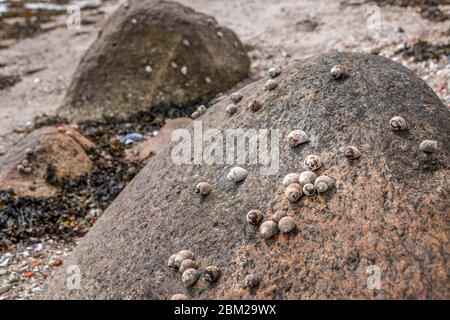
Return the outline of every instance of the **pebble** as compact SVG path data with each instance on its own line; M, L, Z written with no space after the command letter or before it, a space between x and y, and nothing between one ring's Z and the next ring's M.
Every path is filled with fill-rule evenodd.
M121 138L121 142L127 145L130 144L136 143L142 141L144 137L141 134L137 133L131 133L126 135Z
M9 291L11 287L9 284L4 284L6 285L1 285L0 288L0 294L3 294Z

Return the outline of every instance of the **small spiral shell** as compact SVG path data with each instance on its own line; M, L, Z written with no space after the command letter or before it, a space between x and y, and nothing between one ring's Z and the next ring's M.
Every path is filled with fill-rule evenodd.
M316 155L309 155L305 158L304 163L305 170L306 169L311 171L315 171L322 167L323 163L320 157Z
M425 140L420 143L419 150L426 153L433 153L437 151L438 151L438 146L437 141L433 140Z
M180 266L179 271L182 273L188 269L198 269L198 264L194 261L190 259L187 259L183 261Z
M281 68L277 67L273 67L268 70L268 74L270 78L275 78L280 75L282 71Z
M207 196L212 191L211 187L208 183L204 182L200 182L195 188L194 192L202 196Z
M203 276L206 281L211 282L217 281L220 278L221 274L221 269L216 266L210 266L206 268L205 268Z
M198 279L200 275L200 273L198 270L194 269L190 268L192 269L188 269L183 272L181 282L186 286L191 286L195 284Z
M272 221L273 221L278 224L278 223L281 219L282 218L287 216L287 212L282 210L280 210L276 212L275 213L272 217Z
M332 179L329 177L324 175L318 177L315 182L315 185L317 192L322 193L323 193L329 190L333 187L334 183Z
M231 115L235 114L238 110L238 106L234 104L232 104L227 106L225 111L229 114Z
M242 181L247 177L248 173L248 171L240 167L233 167L230 171L227 176L227 180L237 183Z
M255 112L259 111L262 107L262 105L260 101L255 99L251 101L248 105L249 109L254 112Z
M289 202L294 203L298 201L301 198L302 194L302 189L301 185L297 184L298 183L294 183L287 186L285 190L285 197L287 198Z
M253 209L253 210L248 211L246 219L249 224L254 225L258 225L259 223L264 217L263 213L259 210Z
M335 79L340 79L345 77L348 76L348 72L344 65L336 65L332 67L330 71L331 76Z
M407 123L405 119L401 117L397 116L394 116L389 122L389 126L392 130L397 131L406 130L407 128Z
M284 217L279 221L278 226L279 230L283 233L288 233L292 231L295 227L296 225L294 221L291 217Z
M170 256L168 260L167 266L173 268L177 267L176 266L175 260L176 256L176 254L174 254Z
M257 275L249 274L251 275L247 275L244 280L244 286L247 288L254 288L258 286L260 281L259 277L255 276Z
M267 81L264 87L264 90L269 91L276 89L278 86L278 82L276 80L272 79L271 79Z
M357 159L361 157L361 153L359 149L357 147L353 146L347 146L344 151L344 155L347 159L352 160L353 160Z
M299 178L299 174L295 173L291 173L287 175L286 175L283 180L283 186L287 187L288 185L293 183L297 183Z
M310 171L304 171L300 173L298 182L299 182L300 185L313 184L317 178L317 176L314 172Z
M174 266L179 269L183 261L188 259L195 260L195 255L189 250L182 250L176 254L175 257L174 262Z
M316 193L316 189L315 185L311 183L308 183L303 186L303 194L305 194L307 196L312 196Z
M172 300L190 300L183 294L175 294L169 299Z
M309 137L308 136L304 131L300 130L294 130L288 134L288 142L291 147L295 147L301 144L303 144L309 141Z
M265 221L260 227L260 233L262 238L267 239L268 239L276 235L279 231L278 227L276 222L272 221Z
M230 95L230 99L233 103L237 103L241 101L243 97L243 95L237 92L234 93Z

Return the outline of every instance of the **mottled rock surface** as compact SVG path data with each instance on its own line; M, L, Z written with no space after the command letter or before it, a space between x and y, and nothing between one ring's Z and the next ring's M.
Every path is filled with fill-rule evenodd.
M374 299L411 298L448 299L449 257L448 221L449 193L448 181L450 117L446 108L426 83L398 63L377 55L333 53L291 64L277 79L279 86L275 91L262 91L266 78L240 90L244 96L237 114L231 116L224 111L230 102L226 98L201 117L204 128L238 128L247 129L271 128L280 130L280 170L276 176L262 176L258 165L241 165L250 172L241 184L228 183L226 176L232 165L173 165L171 159L172 144L147 165L109 208L72 254L66 265L77 264L81 271L81 290L67 290L66 273L62 270L51 279L49 288L43 293L42 298L97 299L109 298L168 299L175 293L182 293L193 299L255 299L367 298ZM304 158L309 154L319 154L325 165L316 173L328 175L336 180L335 189L324 194L301 198L298 203L291 204L284 198L282 180L287 173L300 171ZM192 289L186 289L182 284L178 272L166 266L168 257L182 249L192 250L201 269L213 264L221 268L222 275L218 282L211 285L200 279ZM298 226L292 234L279 234L268 240L261 240L258 229L245 222L247 211L259 208L269 219L274 213L286 211ZM284 140L292 129L303 129L310 137L310 142L293 149ZM368 289L366 284L371 266L378 266L381 273L381 289ZM419 151L419 144L425 138L438 140L440 152L430 156ZM389 130L389 120L398 114L408 120L409 130L398 132ZM350 76L337 82L331 78L330 68L337 63L347 66ZM212 193L205 198L196 197L193 187L202 180L212 185ZM343 155L343 148L349 145L358 146L362 153L360 160L348 161ZM256 288L243 289L244 279L251 273L262 280ZM259 112L253 113L245 106L256 97L264 104Z
M127 150L127 159L134 161L141 161L147 163L151 158L164 150L171 141L171 135L173 131L177 129L184 128L193 120L189 118L177 118L175 119L168 119L163 127L162 127L157 136L148 139L138 144L134 147Z
M0 190L5 190L11 188L17 196L23 197L27 196L36 197L49 197L55 194L58 190L64 179L76 179L88 173L93 168L93 164L86 151L95 147L93 143L87 139L71 126L65 125L58 127L43 127L31 133L9 150L4 156L0 158ZM31 168L31 172L27 173L18 170L18 165L22 165L23 169L27 167ZM27 165L23 165L24 161L30 163ZM31 150L32 154L26 155Z
M80 63L59 113L73 121L98 119L107 116L122 117L152 108L184 107L205 102L217 94L230 88L248 75L250 65L250 61L241 42L232 30L218 25L215 19L174 2L146 0L129 0L129 6L122 5L107 22L98 38L92 45Z

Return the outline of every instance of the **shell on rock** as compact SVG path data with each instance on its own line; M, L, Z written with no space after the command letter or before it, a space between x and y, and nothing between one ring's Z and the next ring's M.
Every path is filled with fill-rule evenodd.
M232 105L228 105L225 110L228 114L232 115L236 113L238 110L238 106L234 104L230 104Z
M302 194L302 186L296 183L295 183L288 185L285 190L285 196L288 200L289 202L294 203L298 201L301 198Z
M332 67L330 71L331 75L334 79L340 79L346 77L348 74L348 72L345 66L339 64Z
M167 266L173 268L177 267L176 266L175 260L176 256L176 254L174 254L170 256L168 260Z
M206 113L207 109L204 105L202 105L198 107L197 112L200 112L198 113L202 114Z
M278 87L278 83L277 81L273 79L269 79L266 83L264 87L264 90L269 91L276 89Z
M184 260L190 259L193 260L195 259L195 255L189 250L182 250L176 254L175 257L174 264L176 268L179 268Z
M272 221L276 222L278 225L278 223L281 219L282 218L287 216L287 212L282 210L281 211L277 211L272 217Z
M287 187L288 185L293 183L297 183L299 178L299 174L295 173L291 173L287 175L286 175L283 180L283 186Z
M320 157L316 155L309 155L305 158L304 162L304 166L307 170L314 171L315 171L322 167L323 163Z
M304 171L300 173L298 181L300 185L305 186L303 185L310 184L314 184L315 180L317 179L317 175L314 172L310 171Z
M397 116L394 116L389 122L389 126L392 130L397 131L406 130L407 128L407 123L405 119L401 117Z
M207 196L211 191L212 190L210 185L208 183L204 182L200 182L195 188L194 192L202 196Z
M205 268L203 276L206 281L211 282L217 281L221 275L221 269L216 266L210 266L206 268Z
M315 185L311 183L308 183L303 186L303 194L305 194L307 196L312 196L316 193L316 189Z
M361 157L361 153L359 149L357 147L353 146L347 146L344 151L344 155L347 159L352 160L357 159Z
M188 269L198 269L198 264L194 261L190 259L187 259L182 262L180 267L179 270L182 273Z
M294 221L291 217L284 217L279 221L278 226L279 230L283 233L288 233L292 231L295 227L296 225Z
M233 103L237 103L241 101L243 97L243 95L237 92L234 93L230 95L230 99Z
M279 231L277 223L273 221L265 221L260 227L260 233L262 238L267 239L268 239L276 235Z
M191 116L192 119L196 119L200 117L202 115L197 111L196 111L192 113Z
M280 75L282 70L280 69L282 68L277 67L273 67L268 70L268 74L270 78L275 78Z
M188 300L188 298L183 294L175 294L169 299L172 300Z
M425 140L420 143L419 150L426 153L433 153L437 151L438 149L437 141L433 140Z
M309 137L308 136L304 131L300 130L294 130L288 134L288 143L289 143L291 147L295 147L301 144L303 144L309 141Z
M257 225L264 217L264 215L260 210L252 209L247 213L247 217L246 219L249 224L253 225Z
M189 269L188 269L183 272L181 280L184 285L187 286L191 286L195 284L198 279L200 275L200 273L198 270L191 268Z
M248 173L248 171L240 167L233 167L230 171L227 176L227 180L237 183L242 181L247 177Z
M253 288L257 287L260 281L259 277L253 274L249 274L251 275L247 275L244 280L244 286L247 288Z
M255 99L251 101L248 105L249 109L254 112L255 112L259 111L262 107L262 105L260 101Z
M26 148L25 150L25 154L28 156L30 156L34 154L34 150L31 148Z
M322 193L323 193L329 190L333 187L334 183L332 179L330 177L323 175L317 178L315 182L315 185L317 192Z

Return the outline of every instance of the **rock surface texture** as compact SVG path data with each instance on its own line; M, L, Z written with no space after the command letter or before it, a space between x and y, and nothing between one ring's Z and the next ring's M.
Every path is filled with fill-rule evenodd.
M64 179L76 179L88 173L93 168L93 164L86 152L96 147L93 143L87 139L71 126L65 125L58 127L43 127L33 132L27 136L0 158L0 190L6 190L11 187L17 196L44 197L49 197L55 194L58 190Z
M186 107L198 103L203 103L216 95L230 88L248 75L250 65L250 61L241 42L233 31L218 25L215 19L174 2L145 0L130 0L128 6L122 4L107 22L99 36L82 59L75 74L59 113L73 121L92 120L106 116L123 117L152 108Z
M244 97L237 113L231 116L224 111L230 102L227 98L211 108L200 118L204 128L280 129L280 168L277 175L262 176L258 165L239 164L250 172L244 181L238 184L228 182L226 177L232 165L172 165L171 153L176 144L172 144L149 163L121 194L82 241L66 264L80 266L82 290L67 290L65 273L63 269L50 280L50 286L40 297L50 299L102 299L106 298L169 299L174 293L183 293L191 299L219 299L406 298L448 299L449 256L448 221L449 196L448 175L450 117L446 108L430 88L410 71L399 64L381 56L359 54L333 53L290 64L277 79L278 89L262 92L266 78L240 89ZM284 196L283 177L288 173L301 171L303 161L308 154L318 154L325 164L315 173L331 177L336 182L332 191L303 198L291 205ZM223 273L217 283L209 284L202 277L191 289L183 287L179 272L167 267L168 257L184 248L195 252L200 270L209 265L219 266ZM261 238L258 227L246 223L246 214L253 209L261 210L268 221L275 213L292 217L297 227L289 234L280 233L267 240ZM293 148L285 140L293 129L304 130L310 137L309 143ZM419 144L424 138L437 140L440 151L431 156L419 151ZM395 115L407 119L409 130L396 132L389 129L389 121ZM329 71L336 63L346 66L350 76L340 80L333 80ZM193 188L204 180L212 186L212 193L203 198L194 194ZM342 154L347 145L357 146L362 154L359 159L350 161ZM261 280L255 288L244 288L244 280L249 274ZM264 106L256 114L246 107L254 99L259 99ZM380 288L368 289L367 284L379 270Z

